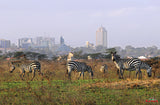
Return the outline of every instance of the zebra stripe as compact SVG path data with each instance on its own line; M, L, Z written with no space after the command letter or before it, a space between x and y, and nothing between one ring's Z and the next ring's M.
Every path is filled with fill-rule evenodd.
M15 63L17 64L12 63L12 66L10 68L10 73L11 73L17 68L18 68L20 72L20 76L23 81L23 78L26 72L27 73L32 73L32 77L31 82L33 80L35 76L35 72L38 71L40 76L41 74L42 76L41 69L41 64L37 61L33 61L32 63L26 64L19 64Z
M119 78L123 78L123 71L126 70L131 71L136 70L136 78L138 73L139 73L139 79L141 77L142 79L141 69L147 69L148 77L151 77L151 67L143 62L137 58L127 59L121 59L117 54L116 56L116 51L115 53L111 53L112 60L115 64L117 68L118 68L120 73L119 74Z
M71 79L71 72L74 71L80 72L80 76L79 76L78 80L81 76L82 73L83 75L83 80L84 78L84 72L89 71L87 72L91 73L92 78L93 80L93 75L92 68L85 63L84 62L70 61L69 63L68 61L67 67L67 71L69 79Z

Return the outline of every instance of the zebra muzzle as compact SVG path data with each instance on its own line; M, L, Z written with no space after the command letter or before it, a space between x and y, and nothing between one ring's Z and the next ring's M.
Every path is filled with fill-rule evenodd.
M11 73L14 71L9 71Z
M148 77L151 77L151 74L148 73Z

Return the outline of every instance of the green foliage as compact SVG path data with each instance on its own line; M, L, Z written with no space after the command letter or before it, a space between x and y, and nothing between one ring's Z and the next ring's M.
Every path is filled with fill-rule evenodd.
M24 55L24 52L15 52L14 55L15 58L17 58L21 56L22 55Z
M79 59L82 58L82 52L84 51L81 50L73 53L75 58Z
M39 54L38 57L39 60L43 60L47 58L47 55L45 54Z
M106 49L106 53L112 54L110 53L112 52L116 52L116 49L114 48L108 48L110 49Z

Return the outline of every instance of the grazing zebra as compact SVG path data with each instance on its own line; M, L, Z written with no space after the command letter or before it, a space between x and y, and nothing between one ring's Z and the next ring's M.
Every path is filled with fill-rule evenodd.
M83 80L84 78L84 72L88 71L89 74L90 72L93 80L93 72L91 66L89 66L85 63L84 62L70 61L69 63L68 61L67 67L67 71L69 79L71 79L71 72L77 70L75 71L80 72L80 76L79 76L78 80L81 76L82 73L83 75Z
M137 77L138 72L139 74L139 79L141 77L142 80L142 76L141 69L146 69L148 74L148 77L151 77L151 67L137 58L127 59L121 59L117 54L116 56L116 51L115 53L111 53L112 60L115 64L116 66L119 70L119 77L120 79L123 78L123 74L124 70L132 71L136 70L136 79Z
M108 68L106 64L103 64L100 68L100 72L104 72L102 73L108 72Z
M27 73L32 73L32 77L31 82L35 76L35 73L37 70L39 75L43 75L41 72L41 64L37 61L33 61L32 63L26 64L14 64L12 61L12 64L9 71L10 71L11 74L16 68L19 69L20 75L20 77L23 81L23 78L26 72Z

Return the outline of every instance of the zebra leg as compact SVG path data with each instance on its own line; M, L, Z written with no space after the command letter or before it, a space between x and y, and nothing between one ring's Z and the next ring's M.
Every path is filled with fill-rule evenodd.
M24 74L22 73L20 73L20 77L23 81L24 79L23 80ZM23 74L23 78L22 76Z
M84 72L82 72L83 74L83 81L84 79Z
M143 80L142 79L142 73L140 69L139 71L139 79Z
M72 80L71 79L71 73L68 74L68 79Z
M68 68L66 71L66 74L68 74Z
M139 73L138 78L139 80L141 77L141 71L139 67L137 69L137 73Z
M119 73L120 69L118 69L117 72L118 76L119 74L119 79L121 79L121 74Z
M122 69L118 70L120 71L119 75L119 79L123 79L123 73Z
M93 70L92 72L91 70L90 75L93 81Z
M142 79L142 72L140 70L141 76L141 81Z
M119 69L117 69L117 75L121 74L119 73Z
M137 79L138 70L136 70L136 77Z
M39 68L38 72L38 76L39 75L43 76L43 74Z
M71 79L71 76L72 68L70 67L68 67L66 72L68 73L68 79L72 80Z
M20 72L20 77L23 81L24 79L23 80L25 73L24 69L21 69Z
M32 77L31 82L35 76L35 70L33 70L32 73Z
M78 78L78 81L81 76L81 73L83 72L81 72Z
M124 79L123 76L124 71L125 70L121 69L121 78Z

